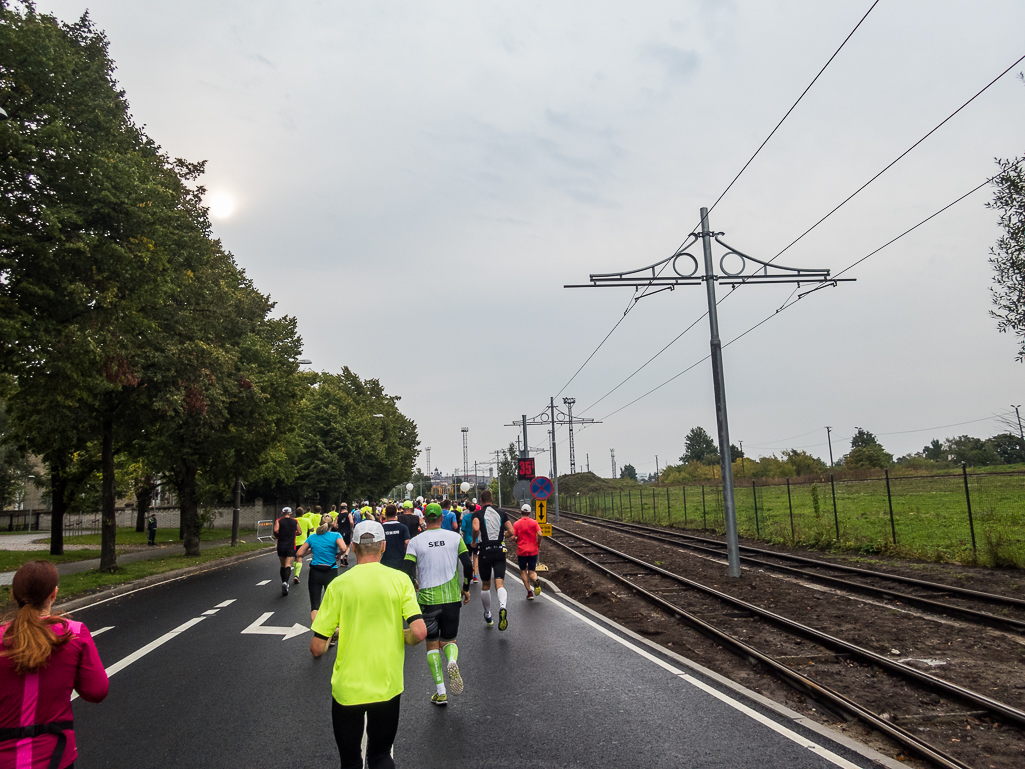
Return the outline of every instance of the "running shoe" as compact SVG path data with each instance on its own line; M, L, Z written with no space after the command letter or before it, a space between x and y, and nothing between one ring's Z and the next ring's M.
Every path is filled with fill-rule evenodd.
M528 590L527 595L527 599L530 600L534 600L535 595L533 590Z
M288 585L287 581L282 583L282 595L287 597L288 593Z
M472 584L476 584L480 583L479 576L475 574L472 578L471 581Z
M491 614L485 611L484 619L486 626L490 628L494 625L493 619Z
M439 694L435 693L431 699L432 703L438 706L447 706L447 694Z
M293 581L295 584L299 584L300 580L298 576L296 575L293 576Z
M330 640L329 645L332 647L337 645L339 638L339 629L336 628L334 633Z
M535 580L533 583L533 590L534 594L538 596L541 595L542 589L541 585L540 580Z
M454 695L458 695L462 693L464 689L464 683L461 677L457 662L454 660L447 663L447 668L449 679L449 689Z
M505 608L501 608L499 612L499 624L498 626L500 631L505 631L508 626L508 620L507 611Z

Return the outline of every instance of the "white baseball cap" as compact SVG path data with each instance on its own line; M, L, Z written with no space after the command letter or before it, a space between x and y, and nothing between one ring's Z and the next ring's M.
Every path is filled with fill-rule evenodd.
M372 535L373 539L370 542L380 542L385 541L385 532L381 523L373 520L365 520L358 523L352 533L353 542L359 544L366 544L361 539L367 535Z
M530 513L531 511L531 507L530 505L525 503L521 507L521 511L525 513Z
M287 506L282 508L282 513L290 513L292 512L292 508Z

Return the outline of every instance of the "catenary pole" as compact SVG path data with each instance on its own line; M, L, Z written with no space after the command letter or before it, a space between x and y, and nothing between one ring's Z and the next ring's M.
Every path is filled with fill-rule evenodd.
M704 279L708 304L711 356L716 414L721 464L729 571L730 577L739 577L741 573L732 472L725 387L722 357L722 346L718 328L714 273L711 244L712 234L709 227L708 209L703 206L700 210L701 218L701 233L705 271Z
M558 473L557 468L556 445L556 433L555 435L556 418L554 402L554 396L550 400L551 429L552 475L553 490L552 501L552 506L554 509L556 523L560 521L559 508Z

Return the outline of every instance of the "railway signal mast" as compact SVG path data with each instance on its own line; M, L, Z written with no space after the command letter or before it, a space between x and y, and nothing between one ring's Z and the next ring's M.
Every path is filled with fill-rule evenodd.
M747 284L804 284L815 286L800 294L799 298L823 287L853 280L830 278L830 270L786 267L752 257L725 243L721 238L726 233L710 231L708 209L703 207L700 211L700 230L691 233L683 245L669 257L646 267L621 272L589 275L590 283L564 286L569 288L631 287L642 290L635 300L680 286L705 284L710 330L711 359L723 487L723 493L730 577L739 577L741 573L733 483L721 340L719 335L715 289L716 282L735 288ZM715 272L712 253L713 240L726 250L719 260L720 275ZM704 273L698 275L701 262L687 250L700 241L702 245ZM730 256L740 260L739 268L735 273L727 270L726 261ZM749 274L745 275L749 261L755 265Z

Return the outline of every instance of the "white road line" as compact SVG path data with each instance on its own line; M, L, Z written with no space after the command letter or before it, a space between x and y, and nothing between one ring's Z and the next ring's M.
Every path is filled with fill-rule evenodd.
M849 761L741 703L727 695L702 682L658 657L634 645L629 641L543 592L542 596L563 610L639 655L654 663L751 718L842 769L861 769L858 765Z
M256 586L262 586L270 583L272 581L269 579L267 579L260 582L256 583Z
M99 635L114 628L114 626L107 626L91 632L91 634L94 638Z
M229 599L215 606L216 609L225 608L233 603L238 599Z
M215 608L215 609L208 610L204 612L203 611L203 615L214 615L218 613L219 609Z
M204 620L206 618L202 616L192 619L172 630L119 661L106 669L106 673L109 678L152 651ZM79 695L75 692L70 699L75 700Z

